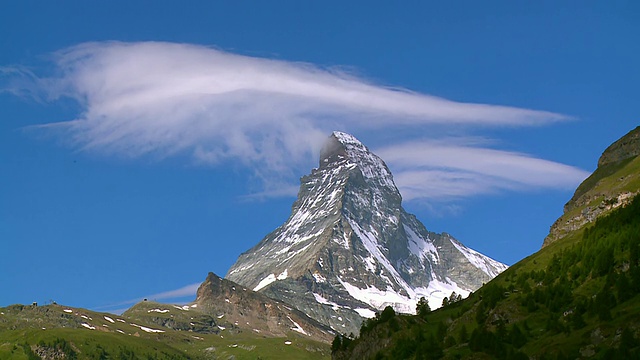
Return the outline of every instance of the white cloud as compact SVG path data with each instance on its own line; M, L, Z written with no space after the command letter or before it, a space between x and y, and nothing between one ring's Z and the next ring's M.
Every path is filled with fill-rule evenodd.
M528 126L568 119L562 114L503 106L457 102L420 93L377 85L337 69L323 68L309 64L243 56L199 45L156 42L125 43L119 42L84 43L58 52L53 58L56 71L50 77L38 77L22 68L4 69L2 76L20 80L20 87L14 83L4 89L15 94L35 93L48 100L68 97L76 100L82 109L76 120L46 124L40 128L62 131L72 145L85 150L126 157L187 155L196 163L211 165L234 162L250 167L264 186L264 191L257 196L275 196L293 193L292 189L280 186L308 171L323 141L332 130L361 131L392 131L401 127L423 128L431 125L472 127L485 126ZM474 155L479 162L463 164L456 160L460 156L474 156L464 148L442 147L435 149L440 155L430 157L431 161L412 168L411 162L423 151L420 144L410 143L395 147L407 151L400 157L393 147L386 148L381 155L394 168L402 168L396 176L407 199L422 197L467 196L490 190L522 185L554 187L576 177L576 169L522 155L484 149ZM509 161L523 172L508 174L504 161ZM485 177L476 181L469 178L479 174ZM538 176L541 168L548 177ZM430 180L428 185L419 183L425 179ZM437 157L447 164L436 162Z
M152 301L179 299L190 297L195 298L197 290L201 283L196 283L187 285L180 288L159 293L131 299L108 305L96 307L93 309L98 310L108 309L114 313L123 313L127 308L119 308L125 305L131 305L139 302L145 299L154 300Z
M146 298L155 300L172 299L193 296L195 297L197 290L201 283L196 283L187 285L178 289L163 292L147 296Z
M390 146L377 150L376 153L388 162L395 174L394 178L405 199L427 198L431 199L463 197L506 190L522 190L546 188L574 188L590 174L581 169L519 153L474 146L465 146L453 140L450 146L443 142L411 142Z

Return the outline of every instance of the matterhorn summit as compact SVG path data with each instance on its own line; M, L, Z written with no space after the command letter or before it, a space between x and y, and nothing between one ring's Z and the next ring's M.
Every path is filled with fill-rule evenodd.
M226 275L228 279L287 303L317 320L342 333L357 333L363 317L369 317L390 304L398 312L413 313L420 297L428 298L431 308L440 307L443 299L453 292L465 296L502 272L507 266L468 248L446 233L440 234L429 232L417 218L403 209L401 196L385 163L352 135L335 131L328 139L321 152L319 167L301 179L301 186L289 219L250 250L242 254Z

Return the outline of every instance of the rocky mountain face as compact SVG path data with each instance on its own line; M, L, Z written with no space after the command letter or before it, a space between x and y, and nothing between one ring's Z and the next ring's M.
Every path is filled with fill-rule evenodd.
M130 320L179 331L185 331L203 334L217 334L231 336L242 333L262 337L286 337L293 332L317 341L328 343L334 338L335 332L325 325L319 323L289 305L271 298L228 280L219 277L213 273L209 273L207 277L197 290L196 299L193 303L185 306L172 306L145 301L137 304L122 314Z
M274 337L284 337L292 331L294 331L318 341L330 342L336 334L326 326L321 324L295 309L282 302L278 301L228 280L219 277L213 273L209 273L206 279L198 288L196 300L190 307L196 308L201 312L214 316L218 329L225 329L230 333L249 332L263 336Z
M565 205L563 215L551 226L549 235L545 239L542 246L546 246L589 223L593 222L600 217L621 206L627 205L636 194L640 193L640 156L640 127L637 127L611 145L604 151L599 160L597 169L578 187L570 201Z
M443 299L454 291L465 296L506 269L505 265L468 248L446 233L440 234L429 232L417 218L402 208L402 198L385 163L352 135L334 131L321 151L319 167L302 178L299 193L288 220L247 252L242 254L226 275L228 279L291 305L313 318L343 333L357 333L362 320L389 305L400 312L413 313L420 297L427 298L432 308L439 307Z
M610 164L614 164L627 159L640 155L640 125L634 129L608 147L603 153L598 162L598 167L602 167Z

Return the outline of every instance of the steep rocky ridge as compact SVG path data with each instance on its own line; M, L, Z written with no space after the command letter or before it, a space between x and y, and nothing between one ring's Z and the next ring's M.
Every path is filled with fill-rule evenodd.
M385 163L352 135L334 131L321 151L319 167L301 179L300 190L288 220L281 226L240 257L230 269L226 277L247 287L288 303L317 320L343 333L357 333L363 316L369 317L389 304L398 311L410 313L415 311L415 305L421 296L428 298L432 307L438 307L444 298L454 291L465 296L504 270L506 266L466 247L449 235L430 232L412 215L401 207L402 198Z
M206 279L197 290L197 296L195 302L191 306L197 308L201 312L214 316L219 324L216 328L227 330L232 333L236 333L240 331L251 332L262 336L279 337L284 337L293 331L319 341L330 342L335 334L331 329L310 318L303 313L283 303L228 280L219 277L213 273L209 273Z
M640 125L609 146L603 153L598 161L598 167L576 190L573 196L565 206L563 215L551 226L549 235L544 239L543 248L569 233L593 222L598 218L609 213L613 209L626 205L636 194L640 193L640 153Z

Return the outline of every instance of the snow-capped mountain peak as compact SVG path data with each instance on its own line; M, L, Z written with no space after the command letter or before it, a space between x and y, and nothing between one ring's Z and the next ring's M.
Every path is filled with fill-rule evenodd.
M397 191L392 175L383 160L376 155L370 152L368 148L352 135L342 132L334 131L324 145L320 155L320 167L326 166L329 163L338 159L346 158L358 167L367 181L372 182L377 185L388 187L393 191Z
M229 279L288 303L321 322L341 332L358 332L361 316L371 315L389 305L402 312L414 312L417 301L423 296L428 299L432 308L438 307L453 291L464 296L473 291L505 269L507 266L466 247L448 234L438 234L427 231L422 223L401 207L402 198L384 161L353 136L342 132L334 132L327 140L321 152L319 168L302 178L299 194L288 220L254 247L240 256L227 275Z

